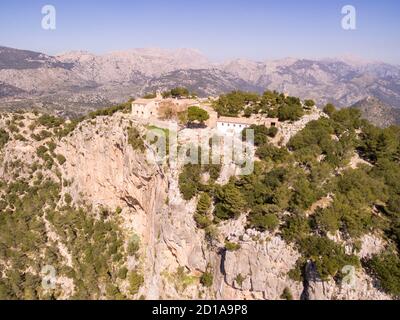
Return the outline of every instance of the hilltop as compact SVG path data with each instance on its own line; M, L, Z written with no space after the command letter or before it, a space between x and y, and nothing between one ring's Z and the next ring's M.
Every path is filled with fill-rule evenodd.
M246 299L391 299L400 296L399 245L400 127L380 129L361 119L359 111L353 108L338 110L331 106L324 109L324 113L309 107L312 103L278 93L265 92L261 100L252 93L235 93L217 98L212 104L221 115L243 117L241 113L279 114L278 133L260 125L254 125L256 155L253 173L238 176L238 164L183 164L171 168L169 160L155 162L153 142L144 138L151 129L168 137L174 133L145 123L132 115L131 103L100 110L73 121L41 113L1 113L0 123L0 298L7 299ZM185 120L179 127L179 150L192 147L187 139L205 131L204 127L190 127ZM42 285L43 270L51 270L47 288ZM286 139L276 139L284 131Z

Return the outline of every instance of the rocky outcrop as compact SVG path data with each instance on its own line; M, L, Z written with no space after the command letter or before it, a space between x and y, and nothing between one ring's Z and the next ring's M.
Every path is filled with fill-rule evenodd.
M139 268L145 279L138 293L148 299L281 299L284 291L289 291L294 299L387 299L391 298L378 289L377 283L360 268L351 270L351 281L336 282L332 279L322 280L311 262L307 264L304 283L292 280L288 274L295 266L300 254L293 246L285 242L278 233L260 232L247 227L245 212L239 218L219 223L214 238L205 237L205 232L197 227L193 217L197 203L196 197L189 202L182 199L178 184L179 169L156 163L148 144L145 152L135 151L128 142L128 128L135 126L140 132L145 129L127 114L117 113L111 116L85 120L69 135L58 142L54 154L64 156L66 161L56 167L59 173L54 179L60 178L62 190L61 207L68 193L75 205L84 204L89 207L107 209L110 214L116 215L127 244L134 234L140 238L140 249L137 257L128 256L127 267L129 271ZM13 139L4 146L0 175L4 181L13 180L15 172L8 170L8 163L19 160L25 163L33 163L37 157L37 147L50 141L22 141ZM379 235L370 234L363 237L357 254L362 258L381 252L387 244ZM316 112L304 120L294 124L294 128L286 132L288 138L320 114ZM200 277L205 271L213 274L213 284L209 289L201 284ZM64 290L62 298L68 298L74 290L68 279L60 278ZM70 265L73 258L65 246L60 245L59 249L66 266ZM354 251L354 244L345 242L338 234L329 237L344 245L348 252ZM223 168L220 183L224 183L234 172L228 165ZM58 242L58 238L50 224L46 222L46 231L51 241ZM35 122L35 114L26 114L23 121L25 129ZM226 250L225 240L239 244L237 250ZM20 169L19 176L28 180L30 172ZM3 127L9 118L2 117L0 123ZM32 130L42 130L40 126ZM322 202L317 205L323 207Z
M335 283L334 279L325 280L321 280L315 266L311 261L306 265L305 272L305 278L304 291L302 295L302 299L309 300L387 300L392 298L381 291L377 289L377 283L362 270L350 268L346 269L347 275L340 283Z
M288 273L294 266L299 256L298 252L289 246L280 238L276 236L269 237L262 234L254 235L250 237L248 231L246 241L239 242L241 247L236 251L225 251L224 263L225 281L227 285L235 289L237 293L233 293L233 297L241 296L244 293L248 295L253 294L261 298L272 300L279 299L286 287L290 289L295 299L299 299L302 291L302 287L301 283L293 281L288 277ZM222 292L221 298L226 298Z

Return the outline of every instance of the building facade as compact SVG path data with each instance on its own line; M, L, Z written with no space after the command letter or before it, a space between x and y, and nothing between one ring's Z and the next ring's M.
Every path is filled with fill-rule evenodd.
M230 117L219 117L216 122L216 126L219 133L222 134L240 134L243 130L244 129L250 127L254 122L254 120L246 118Z

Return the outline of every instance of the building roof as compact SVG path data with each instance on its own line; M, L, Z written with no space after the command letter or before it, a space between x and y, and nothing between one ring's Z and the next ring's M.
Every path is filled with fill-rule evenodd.
M256 123L257 121L258 120L249 118L231 117L219 117L217 120L217 122L231 123L238 124L242 124L251 125Z
M147 99L143 98L139 98L133 101L134 104L137 104L146 105L152 102L170 102L175 104L176 105L194 105L198 104L198 101L194 99L181 99L169 98L165 98L165 99L160 96L158 96L155 98Z
M162 101L162 97L161 99L159 98L146 99L144 98L139 98L133 101L134 104L139 104L146 105L152 102L157 102Z

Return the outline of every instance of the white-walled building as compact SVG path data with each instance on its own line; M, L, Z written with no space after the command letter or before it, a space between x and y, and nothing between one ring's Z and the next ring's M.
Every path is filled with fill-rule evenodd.
M222 134L239 134L243 131L242 130L249 127L254 123L254 119L245 118L231 117L219 117L216 122L217 124L217 130Z
M253 125L264 125L267 127L278 126L278 119L274 118L266 118L261 120L252 118L230 117L219 117L216 122L216 126L218 131L222 134L239 134L245 129Z

